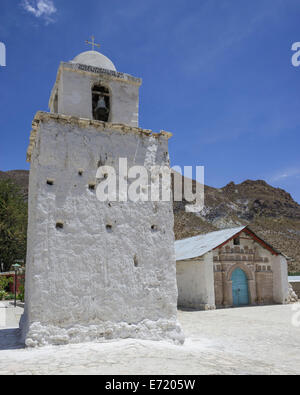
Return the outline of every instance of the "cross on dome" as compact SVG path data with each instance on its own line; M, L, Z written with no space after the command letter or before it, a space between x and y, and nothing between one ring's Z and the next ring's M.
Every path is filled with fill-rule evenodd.
M95 43L95 38L92 34L91 39L93 41L90 41L86 40L85 43L89 45L92 45L92 50L93 52L95 47L96 47L100 48L100 44Z

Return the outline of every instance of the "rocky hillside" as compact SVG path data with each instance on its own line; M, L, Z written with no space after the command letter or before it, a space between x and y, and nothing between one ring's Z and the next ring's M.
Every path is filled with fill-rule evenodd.
M300 205L293 200L290 194L281 189L272 187L262 180L255 181L249 180L237 185L232 182L220 189L205 186L205 209L199 214L185 213L185 202L174 202L175 232L176 240L198 234L205 233L219 229L249 224L254 231L261 237L288 256L292 258L289 264L289 271L294 272L300 272ZM28 195L28 184L29 172L24 170L16 170L7 172L0 172L0 178L10 178L23 189L25 199ZM194 190L196 185L194 181Z
M25 170L14 170L5 172L0 171L0 180L3 179L10 179L16 183L21 189L23 191L24 197L27 201L28 195L28 191L29 175L29 171Z

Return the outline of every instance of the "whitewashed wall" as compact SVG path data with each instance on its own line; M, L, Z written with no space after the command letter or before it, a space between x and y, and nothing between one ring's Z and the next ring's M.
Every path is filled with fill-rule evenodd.
M109 89L111 96L111 108L109 122L125 124L130 126L137 127L139 119L138 115L139 111L139 89L141 82L138 83L133 81L117 79L108 74L102 73L83 72L73 68L76 66L70 64L62 63L59 69L56 83L52 94L53 98L50 101L50 111L67 115L71 115L82 118L93 119L92 110L92 88L94 84L101 84ZM53 99L57 91L58 95L58 111L54 111Z
M273 266L273 292L274 302L283 304L289 302L289 291L288 272L287 261L283 256L279 255L280 256L273 257L272 268Z
M215 309L214 281L213 262L212 251L195 261L194 260L178 261L176 265L177 267L178 302L179 307L204 310Z
M40 122L37 132L35 144L31 157L29 202L28 250L26 276L26 297L25 312L21 322L21 327L28 346L131 337L151 339L169 339L179 343L184 339L181 329L177 322L177 295L172 202L116 203L102 203L97 200L95 192L89 190L88 185L96 181L95 177L99 160L118 169L118 157L127 157L129 166L136 164L144 164L146 158L152 158L152 164L168 164L168 143L166 137L149 137L142 134L97 128L93 126L80 127L76 122L67 122L45 117ZM64 229L55 229L58 221L64 222ZM47 179L54 179L54 186L47 185ZM105 225L112 225L112 230L108 231ZM134 256L139 266L134 266ZM83 170L82 177L78 173L79 169ZM151 230L152 224L156 227L155 231Z

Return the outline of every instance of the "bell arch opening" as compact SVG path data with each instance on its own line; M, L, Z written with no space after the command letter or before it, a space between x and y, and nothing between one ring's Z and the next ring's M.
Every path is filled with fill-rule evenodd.
M53 111L54 113L58 113L58 93L57 90L54 97L53 106Z
M109 89L100 84L97 84L92 87L92 109L93 119L96 120L100 121L107 122L109 121L110 109L110 94Z

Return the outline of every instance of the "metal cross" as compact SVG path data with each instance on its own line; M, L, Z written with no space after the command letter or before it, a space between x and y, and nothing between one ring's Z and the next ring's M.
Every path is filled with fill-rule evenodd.
M95 46L96 47L100 48L100 44L95 43L95 37L93 36L91 37L92 41L91 42L87 40L85 42L86 44L91 45L92 45L92 50L94 51Z

